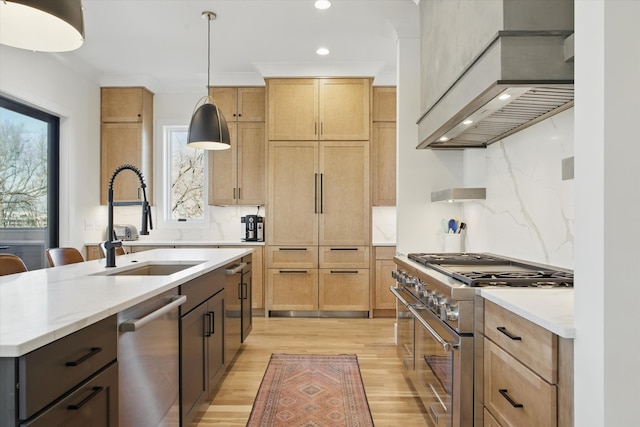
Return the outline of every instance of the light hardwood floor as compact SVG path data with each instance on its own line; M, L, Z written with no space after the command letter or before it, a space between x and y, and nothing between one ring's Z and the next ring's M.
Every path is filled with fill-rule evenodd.
M256 394L272 353L357 354L367 397L376 427L419 426L429 426L428 416L415 391L403 374L403 367L396 354L394 342L394 319L276 318L253 317L253 330L231 368L223 379L208 409L201 418L198 426L245 426Z

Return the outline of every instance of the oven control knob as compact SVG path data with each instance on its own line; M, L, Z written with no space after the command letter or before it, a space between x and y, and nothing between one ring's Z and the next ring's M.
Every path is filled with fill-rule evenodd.
M398 279L398 272L399 274L398 270L392 270L391 273L391 277L394 279Z
M436 291L432 291L428 298L428 305L430 309L434 310L438 310L441 300L442 297Z
M459 313L457 306L453 306L447 303L442 303L439 308L439 316L441 320L446 321L457 321Z

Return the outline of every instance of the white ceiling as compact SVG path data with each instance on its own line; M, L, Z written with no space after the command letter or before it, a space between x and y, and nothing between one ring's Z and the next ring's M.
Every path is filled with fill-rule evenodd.
M396 72L396 44L398 37L418 37L418 9L415 0L333 0L331 9L322 10L315 9L311 0L83 0L86 42L78 50L63 54L76 65L80 59L84 67L98 74L101 85L131 85L144 84L153 90L165 92L202 91L207 81L207 21L200 16L203 11L209 10L217 13L217 19L211 23L212 85L262 84L262 77L277 76L374 76L378 84L394 84ZM321 45L331 50L328 56L319 56L315 52Z

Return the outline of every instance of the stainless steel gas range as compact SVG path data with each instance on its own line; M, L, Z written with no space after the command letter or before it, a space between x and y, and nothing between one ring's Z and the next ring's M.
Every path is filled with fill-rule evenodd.
M397 300L397 344L398 354L407 369L410 378L422 400L435 427L454 427L482 425L482 413L474 408L474 394L480 394L482 372L475 372L474 367L479 340L475 340L476 319L484 314L477 309L475 302L476 290L481 287L527 287L552 288L573 286L573 273L568 270L485 253L412 253L405 256L400 255L395 257L397 268L392 274L397 286L390 288Z

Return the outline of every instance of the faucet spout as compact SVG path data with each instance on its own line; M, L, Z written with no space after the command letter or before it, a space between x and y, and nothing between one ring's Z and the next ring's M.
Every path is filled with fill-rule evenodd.
M113 173L109 182L108 193L108 216L107 239L105 243L106 259L106 267L115 267L115 249L122 246L122 242L116 238L114 230L113 217L113 209L114 205L142 205L142 225L140 234L145 235L149 234L149 229L153 229L150 207L146 195L146 185L142 174L140 170L134 166L129 164L125 164L118 167ZM143 197L143 201L139 202L114 202L113 187L114 181L117 175L124 170L131 170L138 176L141 185Z

